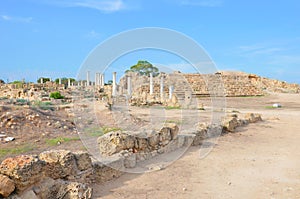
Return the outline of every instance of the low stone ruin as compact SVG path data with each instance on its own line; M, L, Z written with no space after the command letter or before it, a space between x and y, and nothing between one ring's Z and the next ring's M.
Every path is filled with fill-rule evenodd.
M168 124L162 128L159 132L139 133L118 131L108 133L98 138L98 142L100 153L103 157L113 157L118 158L124 162L124 168L134 168L138 162L150 159L160 154L167 153L183 147L192 145L193 146L201 145L203 141L209 138L218 136L222 134L235 132L236 128L260 121L262 121L261 115L259 114L250 113L245 115L243 119L239 118L237 114L233 114L225 117L221 125L201 123L197 124L197 130L193 132L189 132L184 134L179 134L179 129L176 124Z
M115 170L108 166L96 161L92 161L87 152L79 152L73 153L69 151L61 150L53 150L44 152L38 155L23 155L12 158L5 159L0 165L0 196L17 199L22 199L27 198L33 199L38 198L47 199L51 198L74 199L83 199L92 198L92 190L88 184L94 183L98 183L110 180L121 175L121 172Z
M160 154L166 154L182 147L192 145L194 146L201 145L205 139L220 135L218 131L222 134L231 132L232 134L237 127L244 126L250 123L254 123L262 120L261 115L251 113L245 115L242 120L235 114L226 117L221 125L210 125L202 123L197 125L197 131L184 134L179 134L179 130L176 124L169 124L161 129L159 132L151 132L150 134L136 135L132 135L125 132L112 132L98 138L99 148L100 152L103 156L110 157L110 163L104 163L92 159L87 152L72 152L64 150L54 150L42 152L38 155L22 155L5 159L0 165L0 196L15 199L39 198L44 199L54 198L71 199L87 199L92 198L92 189L89 185L93 183L101 183L120 176L125 168L134 168L138 162L152 158Z

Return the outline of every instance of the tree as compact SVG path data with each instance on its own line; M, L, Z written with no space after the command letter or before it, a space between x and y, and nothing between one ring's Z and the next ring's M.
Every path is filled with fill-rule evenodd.
M154 77L158 75L159 73L159 69L147 61L139 60L136 64L130 67L130 69L125 71L126 73L129 72L136 72L140 74L141 75L151 76L150 75L150 73L152 73Z
M108 81L106 85L112 85L113 83L113 81L112 80L108 80Z
M5 81L1 79L0 80L0 84L5 84Z
M48 82L46 81L50 81L50 78L43 77L39 77L41 78L38 78L37 83L41 83L41 79L43 79L43 83Z
M74 78L69 78L64 77L62 78L61 79L61 83L65 85L66 87L68 84L68 79L70 79L71 84L72 83L76 81ZM55 79L55 81L58 85L59 81L59 78Z

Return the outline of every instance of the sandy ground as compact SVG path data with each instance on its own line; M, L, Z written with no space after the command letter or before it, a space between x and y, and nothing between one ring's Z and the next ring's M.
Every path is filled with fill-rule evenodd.
M236 109L242 112L257 112L263 115L264 121L241 128L235 133L226 135L219 138L217 144L207 157L201 159L199 155L199 147L191 147L184 156L163 170L142 174L133 174L127 173L115 180L99 185L94 185L94 198L115 199L124 198L128 199L139 198L159 199L174 198L248 198L292 198L300 198L300 94L278 94L265 97L247 98L227 98L227 107L231 109ZM273 104L271 103L281 103L284 107L280 109L268 109L265 107Z

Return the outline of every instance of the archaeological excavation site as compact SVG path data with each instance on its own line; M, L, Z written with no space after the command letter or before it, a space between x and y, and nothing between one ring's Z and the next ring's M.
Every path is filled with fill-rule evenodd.
M294 161L300 150L295 141L300 138L293 127L298 126L300 102L300 85L241 72L221 71L213 74L185 73L178 71L170 73L151 73L147 75L129 71L124 74L112 73L112 81L107 81L103 73L86 71L86 77L81 80L66 78L55 81L41 77L38 83L17 82L0 85L0 198L21 199L44 199L137 198L207 198L206 194L220 198L212 194L216 190L230 191L240 189L246 194L248 185L253 185L254 189L265 194L263 198L300 197L299 186L299 159ZM258 177L251 173L255 167L260 169ZM290 164L280 163L279 156ZM261 183L268 183L265 188ZM245 186L238 187L245 182Z

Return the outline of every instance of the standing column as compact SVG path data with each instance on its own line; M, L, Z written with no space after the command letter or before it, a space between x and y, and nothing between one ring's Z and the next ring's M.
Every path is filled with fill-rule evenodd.
M62 83L61 78L59 78L59 85L63 84Z
M127 88L128 94L130 97L132 92L131 85L131 78L129 75L127 78Z
M85 85L89 86L90 84L90 71L87 71L87 76L86 81L87 79L87 84Z
M116 76L116 72L113 72L113 79L112 92L112 96L116 96L117 92Z
M153 73L150 73L150 95L153 95Z
M72 86L71 85L71 81L69 77L68 79L68 87Z
M99 86L102 86L102 75L103 74L99 73Z
M171 101L172 98L174 87L172 84L170 87L169 85L169 98Z
M164 100L164 78L165 77L161 76L160 85L160 96L161 100Z
M40 81L41 84L43 84L43 78L41 78Z
M102 85L100 86L104 86L105 84L105 76L103 72L102 77L102 81L101 79Z
M95 73L95 86L99 85L98 84L98 73Z

